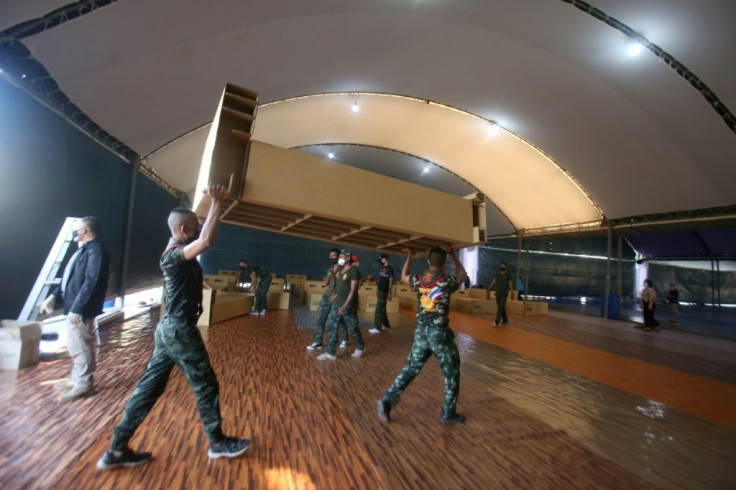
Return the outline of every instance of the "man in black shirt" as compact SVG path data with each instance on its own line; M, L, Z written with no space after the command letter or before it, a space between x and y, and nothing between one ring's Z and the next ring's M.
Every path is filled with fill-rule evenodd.
M374 327L368 331L373 334L379 333L385 328L391 328L386 311L387 301L392 301L392 291L394 280L394 271L391 265L387 254L381 254L378 260L382 265L377 284L377 300L374 318Z
M495 320L492 326L497 327L502 321L504 326L508 326L508 319L505 307L508 295L512 288L511 276L507 271L507 265L505 261L499 263L499 270L494 277L488 288L488 291L494 290L496 295L497 311Z
M164 317L156 328L154 351L142 378L125 407L121 421L115 428L110 448L96 465L100 471L123 466L136 466L150 460L152 453L132 451L128 446L128 442L164 391L172 368L177 365L193 389L201 419L210 442L208 454L210 458L235 457L243 454L250 444L250 440L227 437L222 433L219 400L219 386L200 333L196 326L197 320L201 313L203 278L202 270L196 257L214 245L222 204L228 192L222 185L210 185L206 192L211 199L211 206L206 220L200 229L196 214L187 208L175 208L169 216L168 223L172 237L160 260L165 282L166 304Z

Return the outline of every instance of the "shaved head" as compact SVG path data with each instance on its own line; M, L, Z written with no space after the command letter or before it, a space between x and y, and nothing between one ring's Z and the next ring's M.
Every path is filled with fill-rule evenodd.
M190 209L182 207L179 207L172 210L168 218L167 222L171 232L172 236L180 230L182 225L188 225L193 227L196 229L199 225L198 219L195 213Z

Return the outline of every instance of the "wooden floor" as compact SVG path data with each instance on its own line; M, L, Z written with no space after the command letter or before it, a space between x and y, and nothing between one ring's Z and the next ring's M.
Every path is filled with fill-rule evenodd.
M488 320L468 315L453 315L453 328L471 335L458 335L463 363L459 411L469 416L465 425L446 426L438 422L442 400L442 377L436 361L431 360L392 413L392 424L382 423L375 415L375 403L402 367L412 341L413 316L407 311L392 317L395 328L374 337L364 332L367 348L364 358L351 359L352 343L335 362L322 363L305 350L313 331L297 328L292 311L271 311L264 317L243 317L211 327L203 332L220 385L225 433L254 439L254 445L243 458L211 461L191 391L175 369L166 392L130 443L133 448L151 451L155 460L142 467L97 473L94 462L106 451L111 432L150 355L155 317L143 316L110 328L104 335L97 375L98 395L72 404L59 405L50 384L68 375L69 359L47 362L19 372L0 372L0 483L3 488L336 488L394 489L399 488L611 488L698 487L701 480L671 482L663 472L655 479L634 461L618 460L615 440L601 443L599 435L589 438L552 400L533 410L534 400L561 398L565 386L588 382L618 392L641 403L632 387L642 384L628 371L623 371L631 386L619 386L604 374L632 360L574 344L519 328L489 329ZM717 449L728 456L736 437L729 428L734 406L723 408L723 416L683 405L681 418L697 419L692 439L710 432L728 436L728 441ZM537 385L538 395L527 391L535 385L503 381L503 371L528 370L536 383L545 378L527 366L543 370L549 381ZM577 371L590 380L557 382L554 377ZM736 390L732 384L702 378L717 383L727 402ZM638 374L653 372L664 367L637 361ZM726 465L712 482L733 481ZM663 378L694 375L678 371L658 374ZM616 394L606 394L604 405L614 403ZM657 382L636 389L656 389ZM672 386L657 394L667 397ZM603 367L590 366L605 358Z

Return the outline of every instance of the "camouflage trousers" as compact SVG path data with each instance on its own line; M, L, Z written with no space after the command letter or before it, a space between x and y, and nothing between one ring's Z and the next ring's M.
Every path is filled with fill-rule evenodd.
M460 362L459 354L454 341L454 334L448 326L431 326L419 324L416 329L413 345L405 366L397 376L394 382L383 395L383 399L387 401L393 406L398 404L401 394L419 373L426 362L433 353L437 357L445 378L444 399L442 410L442 417L454 417L459 394Z
M374 327L379 331L383 330L384 325L385 326L390 329L390 325L386 310L386 307L388 299L388 293L379 290L377 293L377 299L375 312L374 319Z
M318 319L315 328L315 334L313 339L313 343L322 346L325 327L332 305L329 299L329 296L323 296L318 308ZM339 317L339 323L340 333L343 339L347 340L347 327L343 318Z
M356 345L356 349L364 350L364 343L358 326L357 303L348 307L344 315L339 315L338 311L342 305L337 300L332 303L327 320L328 340L326 351L330 354L335 355L337 349L338 333L338 326L343 336L343 340L347 340L348 333L353 336Z
M268 291L273 278L269 275L268 276L260 277L258 280L258 284L256 292L255 290L254 310L259 312L267 309Z
M165 389L173 366L177 365L184 375L193 390L202 423L210 441L216 442L222 439L220 406L219 405L219 386L200 333L196 326L170 318L164 318L157 327L155 333L155 345L152 356L141 379L125 407L121 421L115 428L110 449L116 451L124 450L138 427L143 421Z

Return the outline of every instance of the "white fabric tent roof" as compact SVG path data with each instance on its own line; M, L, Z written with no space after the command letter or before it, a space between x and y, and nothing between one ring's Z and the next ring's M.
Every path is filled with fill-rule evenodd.
M97 123L143 156L209 122L226 81L259 91L262 104L308 95L340 92L395 94L432 101L496 123L540 150L527 166L518 166L518 155L494 156L492 168L481 168L489 148L483 140L459 138L463 120L451 111L434 114L414 111L410 102L401 107L404 124L415 128L436 116L437 132L394 127L396 111L361 112L361 124L349 130L335 123L339 104L329 97L321 98L322 106L309 108L315 123L307 126L294 120L307 106L283 102L262 107L256 121L256 138L290 147L354 143L404 152L447 168L486 194L500 212L489 214L489 233L607 217L612 218L733 205L736 201L736 136L702 94L648 50L633 58L625 53L630 40L620 31L564 1L537 0L417 1L412 2L323 0L273 2L269 1L123 0L22 40L36 59L44 65L72 101ZM728 109L736 108L736 36L733 29L736 3L731 0L593 0L591 5L624 23L669 53L707 84ZM149 158L163 179L181 190L190 191L196 178L188 167L199 130L166 146L168 160L159 152ZM42 15L69 2L7 0L0 5L0 29ZM452 151L439 152L438 139L452 134ZM374 162L374 171L383 171L384 160Z

